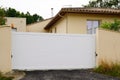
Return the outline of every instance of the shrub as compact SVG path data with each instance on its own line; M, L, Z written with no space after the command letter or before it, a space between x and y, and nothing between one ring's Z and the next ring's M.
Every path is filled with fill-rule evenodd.
M108 22L110 23L106 22L100 25L102 26L99 27L106 29L117 31L120 31L120 21L116 20L115 19L113 23Z
M99 67L95 68L94 72L95 70L95 72L105 74L116 77L120 77L120 64L116 64L114 63L108 64L107 62L101 61L101 63Z
M0 80L13 80L13 77L7 77L3 76L1 72L0 73Z
M13 80L13 78L11 77L2 77L4 76L0 77L0 80Z
M0 25L5 25L6 18L5 20L4 16L5 18L5 13L3 8L0 7Z
M100 27L105 29L109 29L110 30L111 23L110 23L104 22L106 23L102 23Z

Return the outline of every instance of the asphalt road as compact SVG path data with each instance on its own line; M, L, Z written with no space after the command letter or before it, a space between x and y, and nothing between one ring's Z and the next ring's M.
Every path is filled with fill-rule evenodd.
M26 75L23 79L20 80L120 80L120 78L116 78L114 77L108 76L101 74L96 73L91 70L50 70L48 71L27 71L26 72L25 71Z

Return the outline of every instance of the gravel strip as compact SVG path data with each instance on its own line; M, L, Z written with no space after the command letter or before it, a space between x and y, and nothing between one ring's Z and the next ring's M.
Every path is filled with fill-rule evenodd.
M120 78L116 78L114 77L108 76L101 74L96 73L91 70L51 70L49 71L28 71L24 72L26 73L26 76L22 79L20 80L120 80Z

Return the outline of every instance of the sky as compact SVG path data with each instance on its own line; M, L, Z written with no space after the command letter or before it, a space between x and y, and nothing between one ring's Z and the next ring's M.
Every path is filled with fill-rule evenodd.
M53 14L54 16L58 13L61 8L66 7L81 7L83 5L88 4L90 0L0 0L0 7L7 8L11 7L12 8L16 9L18 11L26 13L27 11L32 15L36 13L44 18L44 19L52 17L51 16L51 8L53 8Z

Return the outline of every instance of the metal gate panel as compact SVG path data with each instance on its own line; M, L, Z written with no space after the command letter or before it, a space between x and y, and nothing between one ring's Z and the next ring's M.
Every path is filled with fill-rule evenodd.
M46 34L38 33L29 33L17 32L13 32L12 35L12 56L13 54L12 63L12 67L13 69L24 70L46 70L65 69L69 69L94 68L95 66L95 36L93 35L83 34L79 35L67 34L52 34L44 33Z

